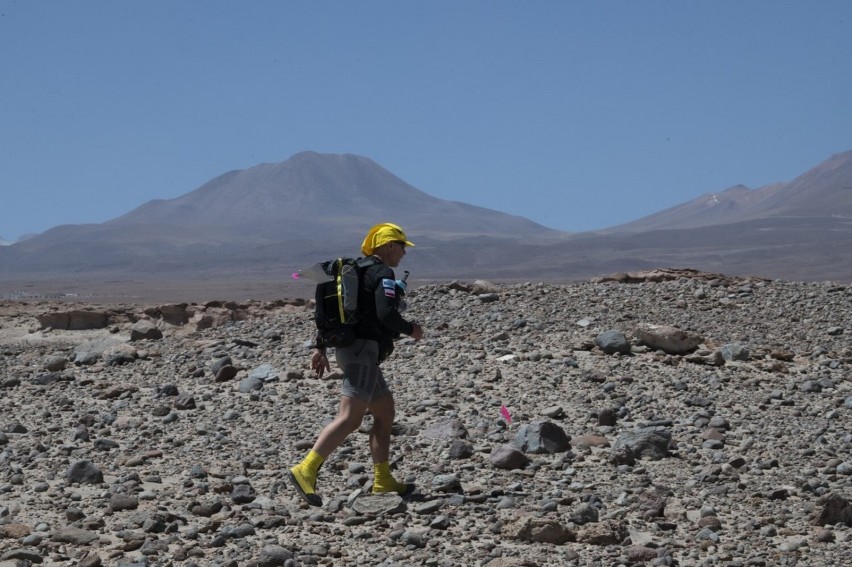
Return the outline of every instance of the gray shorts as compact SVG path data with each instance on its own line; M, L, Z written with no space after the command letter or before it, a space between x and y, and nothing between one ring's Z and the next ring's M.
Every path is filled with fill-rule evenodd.
M336 362L343 372L342 395L369 402L389 394L389 389L378 363L379 346L376 340L357 339L351 346L336 349Z

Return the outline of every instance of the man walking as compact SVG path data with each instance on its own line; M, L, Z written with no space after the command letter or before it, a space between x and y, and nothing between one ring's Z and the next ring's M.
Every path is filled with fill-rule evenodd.
M332 452L354 431L359 427L366 412L371 411L374 423L368 438L374 469L373 493L395 492L402 495L410 494L414 487L397 481L390 472L389 461L391 430L395 414L394 400L379 366L392 352L394 339L403 333L419 341L424 332L418 323L405 320L399 312L399 294L393 269L398 266L406 253L406 247L414 247L400 227L390 223L382 223L372 227L364 239L361 249L363 256L372 258L375 263L365 268L359 292L359 317L354 329L356 338L352 346L335 348L337 362L343 373L339 412L332 422L323 428L312 448L302 461L288 471L290 480L299 495L312 506L322 506L322 500L316 493L316 482L319 468ZM311 360L311 367L320 378L330 367L325 347L319 338Z

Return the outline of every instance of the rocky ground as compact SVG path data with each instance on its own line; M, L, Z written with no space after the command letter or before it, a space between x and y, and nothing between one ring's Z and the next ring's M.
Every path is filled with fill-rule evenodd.
M103 305L10 301L0 305L0 565L486 565L490 566L601 565L842 565L852 563L852 286L830 283L806 284L662 271L566 285L462 283L426 285L410 293L408 316L422 321L427 336L421 341L402 340L384 368L398 403L392 454L395 475L418 483L412 499L370 496L371 467L366 443L369 420L323 465L318 488L324 507L308 508L289 487L285 471L305 454L320 427L335 414L340 374L317 379L307 370L312 312L304 300L166 305Z

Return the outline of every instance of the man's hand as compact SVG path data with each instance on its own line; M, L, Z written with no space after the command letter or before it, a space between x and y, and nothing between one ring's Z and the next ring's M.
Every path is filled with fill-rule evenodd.
M311 361L311 369L315 371L318 378L321 378L326 371L330 371L330 365L325 351L317 349L313 353Z
M419 323L415 322L412 322L413 330L410 336L416 340L420 340L423 336L423 330Z

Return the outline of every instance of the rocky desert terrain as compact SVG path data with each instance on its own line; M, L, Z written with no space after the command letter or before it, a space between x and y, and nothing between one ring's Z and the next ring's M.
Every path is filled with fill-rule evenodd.
M409 293L407 316L421 321L427 334L419 343L404 338L383 367L397 401L391 462L398 477L417 483L412 498L370 495L369 418L322 467L318 487L324 507L308 508L287 484L286 471L306 453L320 427L336 413L340 372L316 379L307 368L313 327L311 302L299 299L191 304L98 304L49 301L0 302L0 565L246 566L307 565L463 566L636 565L852 565L852 286L835 283L796 283L683 271L658 271L567 284L462 282L422 285Z

